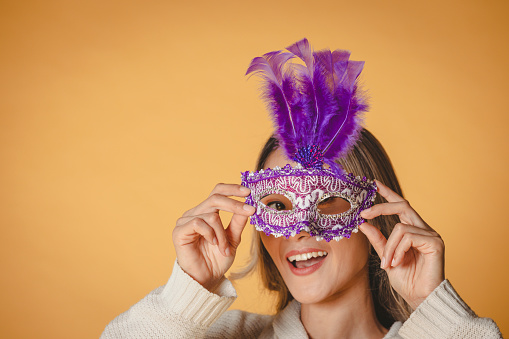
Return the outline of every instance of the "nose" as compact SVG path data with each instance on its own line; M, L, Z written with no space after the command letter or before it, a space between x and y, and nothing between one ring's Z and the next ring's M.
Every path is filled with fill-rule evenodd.
M294 237L298 242L299 240L311 237L309 233L304 231L302 231Z

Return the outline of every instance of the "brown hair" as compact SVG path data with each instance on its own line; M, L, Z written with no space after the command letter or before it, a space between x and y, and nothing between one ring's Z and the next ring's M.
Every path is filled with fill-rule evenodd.
M359 141L344 159L339 159L338 163L349 173L379 180L403 198L403 194L390 160L380 142L367 130L362 129ZM384 270L380 268L380 259L371 245L368 261L369 273L369 281L377 318L384 327L388 328L396 321L405 321L409 316L412 310L402 297L394 291ZM238 279L250 274L258 267L263 285L269 290L276 292L277 300L276 312L282 311L293 298L283 279L262 242L258 232L255 230L251 250L251 261L242 272L232 273L231 278ZM399 222L397 215L390 215L386 216L380 216L370 221L371 224L379 228L386 238L390 235L395 224ZM268 157L279 145L276 138L270 137L263 148L258 159L256 169L259 170L263 168ZM383 197L376 195L375 204L385 202Z

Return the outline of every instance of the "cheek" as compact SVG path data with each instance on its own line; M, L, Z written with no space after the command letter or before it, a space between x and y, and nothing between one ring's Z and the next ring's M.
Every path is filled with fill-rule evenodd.
M280 268L281 261L280 260L280 256L279 254L281 246L280 245L283 238L284 237L279 237L277 238L273 236L269 235L269 236L266 235L262 232L260 232L260 236L263 244L265 248L278 268Z
M341 267L335 273L339 275L346 275L346 278L357 273L359 271L364 268L367 263L369 255L369 246L366 237L362 234L354 233L350 239L343 239L338 242L330 242L335 262L334 266Z

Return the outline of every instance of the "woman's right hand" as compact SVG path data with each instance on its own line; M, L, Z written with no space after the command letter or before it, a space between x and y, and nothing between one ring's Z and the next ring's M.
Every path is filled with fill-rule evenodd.
M210 291L213 291L233 263L237 249L241 240L241 234L247 222L248 217L254 214L255 208L242 202L230 198L231 196L242 197L248 196L250 192L249 188L236 184L224 184L220 183L215 186L208 198L197 206L185 212L182 217L178 219L172 235L178 262L181 268L195 280ZM219 215L220 210L233 213L229 226L224 228Z

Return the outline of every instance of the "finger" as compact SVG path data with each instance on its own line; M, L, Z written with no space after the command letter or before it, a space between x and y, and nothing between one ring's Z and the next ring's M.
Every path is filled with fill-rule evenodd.
M197 206L185 212L184 212L183 216L191 216L204 213L204 203L208 201L208 199L214 195L230 196L245 197L250 194L250 189L244 186L236 184L228 184L218 183L214 188L208 198Z
M217 245L217 241L214 229L209 226L203 219L199 218L194 218L184 225L179 227L176 227L174 231L174 243L183 246L196 241L196 235L201 236L208 242L212 245Z
M377 253L380 258L382 259L385 246L387 241L384 235L374 226L366 222L359 226L359 228L368 239Z
M404 200L403 201L383 203L376 204L369 208L364 210L360 213L361 217L368 219L372 219L378 216L383 215L398 215L402 223L410 224L422 228L427 229L431 229L422 219L419 215L410 205L408 201Z
M217 194L219 194L227 196L232 196L245 197L249 195L251 190L247 187L237 184L230 184L218 183L214 188L211 193L210 195Z
M384 197L387 201L392 202L396 202L406 200L400 196L395 192L385 185L379 181L375 179L376 184L378 193Z
M381 203L374 205L371 207L362 211L360 216L367 219L372 219L378 216L383 215L392 215L396 214L400 215L404 212L406 207L404 200L399 202Z
M402 223L399 223L394 226L394 228L387 240L387 243L384 250L382 261L385 265L382 265L382 269L393 265L394 254L396 250L399 246L402 240L406 234L418 234L427 236L431 236L431 232L414 226Z
M406 253L412 248L414 248L421 253L426 254L433 253L438 251L440 247L438 243L439 238L427 235L418 234L412 233L406 233L401 240L395 252L394 256L394 260L391 264L391 266L395 267L402 263L404 259Z
M209 213L190 217L183 217L178 219L177 224L177 228L188 223L194 219L197 218L201 219L207 223L214 230L215 234L216 241L215 245L217 245L222 254L226 256L226 250L229 246L227 236L220 217L218 213Z
M245 215L234 214L226 231L227 236L229 239L230 243L233 247L234 250L236 250L240 243L241 239L241 235L247 223L248 217L244 216Z
M203 214L213 212L217 212L220 210L236 214L240 214L246 216L246 217L252 215L256 211L255 207L249 205L243 202L238 201L220 194L213 194L200 204L193 210L196 215Z
M227 249L229 246L227 236L222 222L220 217L218 213L210 213L203 215L198 216L205 221L209 226L213 228L215 235L217 239L217 244L220 251L224 256L227 256Z

